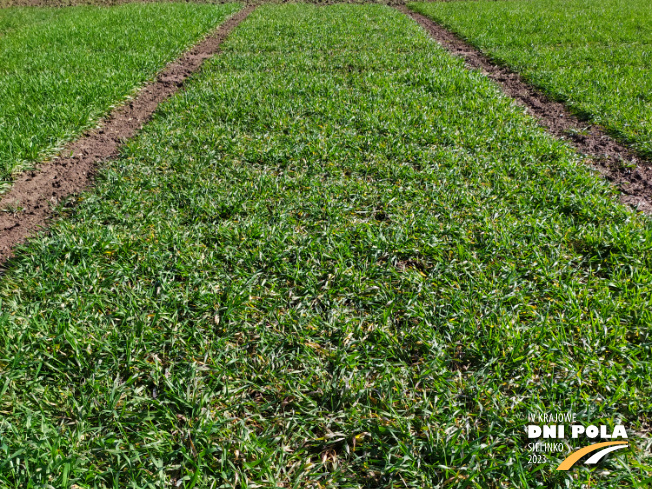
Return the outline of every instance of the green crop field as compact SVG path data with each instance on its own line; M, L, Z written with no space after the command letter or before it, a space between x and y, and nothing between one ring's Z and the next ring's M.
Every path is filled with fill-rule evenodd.
M115 105L139 88L159 70L238 8L235 4L220 5L178 4L133 4L110 8L76 7L61 9L33 8L16 8L0 9L0 180L6 188L13 175L57 150L62 144L93 125Z
M461 60L451 57L408 17L386 6L261 6L233 32L220 53L175 97L161 106L153 121L126 146L120 158L102 166L94 189L76 198L50 230L20 247L0 283L0 483L4 487L372 488L647 487L652 467L642 440L625 455L613 455L596 469L584 465L566 473L552 470L564 456L549 453L550 464L529 465L524 436L527 412L576 411L579 420L625 424L633 431L644 432L652 414L652 367L650 358L652 311L652 222L619 204L613 189L562 142L551 137L480 74L466 70Z
M36 8L27 8L15 7L0 9L0 36L4 35L11 30L28 26L47 21L51 21L62 15L66 15L66 9Z
M411 3L410 8L440 22L471 42L496 60L523 74L526 79L556 99L563 101L581 117L603 126L622 141L629 143L648 158L652 155L652 2L648 0L529 0L525 1L482 1L435 3Z

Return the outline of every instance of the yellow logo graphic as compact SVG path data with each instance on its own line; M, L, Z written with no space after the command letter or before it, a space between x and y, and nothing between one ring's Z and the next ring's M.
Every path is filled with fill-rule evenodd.
M582 457L597 450L601 451L595 454L586 461L586 464L595 464L607 454L613 451L625 448L629 445L628 442L622 441L616 441L614 442L605 442L593 444L583 448L573 453L568 457L558 466L556 470L569 470ZM604 448L603 450L599 449Z

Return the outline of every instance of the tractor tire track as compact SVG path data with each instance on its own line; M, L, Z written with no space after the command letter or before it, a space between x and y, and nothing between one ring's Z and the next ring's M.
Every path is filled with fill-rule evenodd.
M39 169L22 174L0 201L0 265L12 255L13 248L44 227L52 214L53 207L69 196L79 193L90 186L98 165L102 162L118 156L121 147L125 140L132 138L149 119L160 104L182 88L185 80L200 69L204 61L219 52L221 43L256 7L248 6L238 12L224 22L208 37L194 46L181 57L167 65L158 75L156 80L144 87L135 98L112 112L99 127L67 145L57 158L42 165Z
M602 129L573 115L563 103L552 100L540 91L532 87L518 74L505 67L493 63L487 56L452 32L423 15L412 11L404 6L396 6L398 10L411 17L418 23L438 42L453 55L463 58L469 68L479 70L500 86L505 93L527 108L528 112L537 119L553 135L570 143L579 152L589 157L596 169L622 192L620 199L623 203L647 214L652 214L652 163L643 159L631 149L615 140Z

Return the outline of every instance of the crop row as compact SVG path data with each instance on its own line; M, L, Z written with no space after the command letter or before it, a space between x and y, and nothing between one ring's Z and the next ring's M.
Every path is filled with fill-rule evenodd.
M57 151L63 144L91 127L115 105L123 101L152 77L168 62L174 59L188 47L239 8L236 4L212 5L167 3L163 4L130 4L112 8L76 7L61 9L35 8L0 9L0 182L6 187L12 176Z
M582 118L602 126L623 141L631 144L646 157L652 157L652 74L651 68L652 46L652 3L646 0L533 0L527 1L489 2L484 1L433 3L412 3L410 7L442 23L473 43L496 60L523 74L525 78L554 98L563 101Z

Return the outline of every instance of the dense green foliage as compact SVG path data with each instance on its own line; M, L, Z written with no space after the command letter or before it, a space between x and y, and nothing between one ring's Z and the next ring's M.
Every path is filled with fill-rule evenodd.
M220 54L180 93L164 105L138 138L128 144L121 158L103 167L94 190L84 195L49 232L18 251L0 285L0 388L0 479L8 487L70 487L310 487L314 488L467 487L641 487L647 463L638 440L627 454L614 455L596 471L584 466L569 474L552 470L565 454L552 454L548 464L528 465L523 432L527 412L576 411L579 421L622 421L631 430L643 430L651 415L652 225L619 204L610 187L561 142L550 137L487 80L444 52L409 18L386 6L263 6L236 29Z
M114 104L119 103L141 86L165 65L238 8L233 4L219 6L209 5L172 3L168 4L131 4L113 8L75 7L63 9L29 8L12 8L0 10L0 32L6 31L0 38L0 181L8 181L14 173L23 169L32 162L40 159L97 122Z
M648 0L528 0L524 1L481 1L438 3L413 3L410 7L444 24L499 61L524 74L527 79L553 97L566 102L580 116L603 126L623 141L628 142L648 157L652 155L652 3Z

